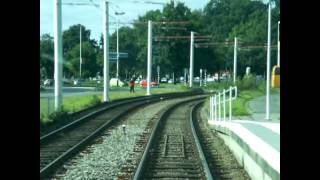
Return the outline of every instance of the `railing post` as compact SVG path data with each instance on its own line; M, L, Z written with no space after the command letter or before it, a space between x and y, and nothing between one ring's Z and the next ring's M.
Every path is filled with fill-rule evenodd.
M230 85L229 92L229 121L233 120L232 119L232 88Z
M217 98L215 94L214 98L215 110L215 121L217 121Z
M218 94L219 98L218 96L218 107L219 105L218 109L219 113L218 111L219 116L218 120L221 121L221 102L220 91Z
M212 100L212 96L210 96L210 120L213 120L212 114L214 113L211 111L213 111Z
M223 93L223 104L224 108L223 106L224 110L224 121L226 121L226 92L224 88Z

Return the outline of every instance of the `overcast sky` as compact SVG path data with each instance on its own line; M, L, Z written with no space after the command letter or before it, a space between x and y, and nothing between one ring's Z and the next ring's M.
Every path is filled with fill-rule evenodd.
M99 8L91 5L66 5L66 4L62 6L62 12L63 16L62 21L62 29L65 30L67 29L72 25L81 23L82 25L91 30L91 38L99 39L100 35L102 32L102 11L101 0L91 0L100 6ZM125 15L119 16L120 22L126 22L131 21L138 18L139 15L142 15L149 10L162 9L163 5L159 4L169 2L169 0L109 0L109 14L113 17L109 17L109 22L116 22L116 18L115 11L121 12L125 12ZM40 0L40 35L48 33L53 37L53 6L54 0ZM187 6L193 10L196 9L202 9L210 0L179 0L180 2L184 2L186 6ZM86 3L90 4L90 0L62 0L63 3ZM111 34L115 29L115 25L111 25L110 29ZM143 3L145 2L154 2L154 4Z

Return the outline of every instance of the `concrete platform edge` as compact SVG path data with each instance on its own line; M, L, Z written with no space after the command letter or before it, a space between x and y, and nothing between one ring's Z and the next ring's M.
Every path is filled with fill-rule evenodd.
M250 148L248 144L241 138L235 133L231 130L229 128L217 125L210 125L210 128L218 132L219 136L224 140L226 144L235 156L240 165L243 166L248 173L251 178L255 180L255 179L259 180L264 179L269 179L276 180L280 179L280 173L275 170L268 162L263 159L260 155Z

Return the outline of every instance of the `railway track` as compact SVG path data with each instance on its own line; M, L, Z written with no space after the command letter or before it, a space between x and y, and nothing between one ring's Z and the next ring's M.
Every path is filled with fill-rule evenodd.
M194 106L202 102L204 97L191 100L189 100L176 104L164 111L155 126L144 151L140 162L134 174L133 179L157 179L161 178L170 179L212 179L211 173L209 169L198 139L193 124L193 110ZM123 178L125 179L130 179L131 178Z
M138 108L151 103L154 102L160 101L160 99L157 95L156 97L142 98L138 100L129 100L129 102L122 101L116 104L112 105L91 113L79 119L48 134L44 136L40 137L40 178L42 179L49 176L52 172L64 162L82 149L87 145L107 128L114 122L131 111ZM173 96L165 96L162 98L170 98ZM185 96L188 94L180 94L180 96ZM172 97L180 97L176 95Z

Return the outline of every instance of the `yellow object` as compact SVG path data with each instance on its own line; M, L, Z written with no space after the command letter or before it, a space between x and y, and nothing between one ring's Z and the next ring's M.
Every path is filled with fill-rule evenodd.
M273 67L272 74L272 80L271 84L272 88L280 88L280 66L277 65Z

